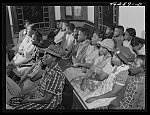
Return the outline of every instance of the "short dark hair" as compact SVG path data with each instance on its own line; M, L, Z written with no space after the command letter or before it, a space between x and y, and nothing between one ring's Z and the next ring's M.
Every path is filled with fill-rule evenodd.
M134 47L140 45L138 44L143 44L141 45L145 44L145 40L141 38L137 37L134 37L131 41L131 46Z
M37 31L36 25L34 24L30 24L29 26L32 30Z
M127 28L126 30L129 34L130 36L135 37L136 35L136 30L133 28Z
M115 26L114 25L108 25L107 28L110 28L113 32L115 28Z
M96 28L96 29L93 30L93 34L96 33L100 38L101 32L100 30Z
M31 24L31 20L30 22L28 19L24 21L23 25L25 25L27 23Z
M83 27L80 29L81 33L82 31L84 35L88 37L89 35L89 29L87 28Z
M124 27L120 25L119 25L115 27L119 29L123 32L121 33L124 33Z
M145 68L146 56L144 55L137 55L136 58L142 60L141 66L144 70Z
M69 23L65 26L67 27L72 31L74 31L75 25L73 23Z

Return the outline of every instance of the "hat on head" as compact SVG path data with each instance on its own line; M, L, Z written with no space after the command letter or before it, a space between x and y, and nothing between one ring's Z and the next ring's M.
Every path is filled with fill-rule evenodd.
M119 46L116 53L121 60L127 64L129 64L129 62L133 62L134 58L135 58L135 54L133 54L129 48L124 46L120 46L120 48Z
M52 55L57 57L61 57L58 52L59 52L59 48L58 50L57 46L53 45L51 45L47 48L46 48L42 50Z
M101 45L101 46L106 48L110 51L113 51L114 49L114 41L111 39L105 39L102 41L98 41L97 43Z
M40 40L39 42L35 40L35 41L32 42L32 44L40 48L48 48L50 44L51 44L49 40L42 40L44 39Z

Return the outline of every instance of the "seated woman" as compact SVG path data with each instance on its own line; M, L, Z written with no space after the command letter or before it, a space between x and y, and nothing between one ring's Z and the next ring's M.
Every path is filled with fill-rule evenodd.
M13 92L17 92L14 90L18 89L18 86L20 91L21 92L18 92L18 94L20 93L24 94L26 94L26 93L31 91L38 85L43 72L46 71L43 69L45 69L47 65L45 65L43 64L41 59L40 58L42 57L37 57L40 59L36 60L36 62L31 66L24 65L26 66L24 67L20 67L20 73L23 74L23 75L19 81L19 83L16 82L16 78L14 78L12 73L10 73L12 68L13 67L6 68L6 79L8 86L7 90L10 91L11 91L10 93L6 94L9 96L7 97L13 96L17 96L15 95L14 95L11 92ZM34 82L29 79L28 76L32 77L32 80L35 76L35 78L39 77L39 79L35 81ZM12 86L11 87L11 88L8 87ZM9 100L8 98L7 100ZM15 85L12 85L13 84Z
M22 42L19 47L19 49L17 53L13 59L11 63L17 66L23 64L21 63L28 62L31 58L32 60L32 57L34 53L34 52L36 49L36 48L32 43L33 40L32 35L34 35L35 31L36 33L36 29L35 25L31 24L33 25L28 26L27 29L27 34Z
M96 103L96 100L99 101L99 107L100 105L100 101L103 101L98 99L111 98L116 99L113 97L117 97L116 96L121 89L122 89L125 84L128 77L129 62L130 63L132 63L134 59L134 54L132 54L129 48L124 46L123 46L121 47L120 47L113 57L111 61L111 63L114 67L112 72L110 73L108 78L107 78L106 82L102 84L103 85L99 87L101 88L96 91L98 92L92 93L94 94L88 96L88 97L85 101L90 104L91 103L93 102L94 105L94 100ZM113 100L108 101L108 99L105 100L107 100L105 104L104 102L101 106L105 106L109 105L110 101L112 101Z
M62 99L62 93L65 81L65 77L57 62L59 61L60 57L57 53L53 51L48 48L47 48L43 51L47 52L44 59L43 58L43 63L46 64L47 64L47 66L45 70L45 73L42 74L42 79L41 79L39 84L35 91L33 91L29 93L26 95L21 95L17 97L11 98L8 105L12 106L15 109L35 109L33 110L42 109L55 109L60 103L61 105ZM35 78L33 79L31 78L33 81L37 79L39 78Z
M58 33L61 29L62 27L62 21L60 20L61 21L56 21L56 28L54 30L50 31L50 32L47 37L47 39L51 42L49 43L54 45L55 44L54 39L54 38Z
M99 80L103 80L107 78L107 73L108 75L111 71L112 72L113 67L112 67L110 62L111 60L111 55L107 50L108 48L111 52L113 49L113 42L110 38L107 42L107 39L102 42L106 44L104 45L106 46L102 45L107 48L106 49L102 48L98 51L98 54L106 53L108 55L103 56L99 55L101 56L95 57L96 58L92 61L94 62L93 66L89 67L89 68L86 72L86 74L84 70L83 72L82 69L78 68L69 68L65 71L66 76L69 80L75 89L81 97L83 100L84 98L84 97L95 91L98 87L99 83ZM82 82L84 79L85 75L87 75L89 70L90 69L95 67L96 69L96 65L97 65L96 74L97 72L96 76L98 76L98 77L93 79L89 79L87 78L86 82L86 86L85 90L81 90ZM100 72L101 68L100 70L100 64L103 71L101 71ZM100 77L99 76L100 73L104 76ZM93 74L95 76L95 70ZM93 56L92 58L91 56L91 62L92 60ZM92 76L91 74L90 78Z
M70 81L74 78L78 76L86 74L85 73L86 69L88 69L94 64L94 60L99 57L99 48L95 45L97 44L93 45L94 47L92 51L94 52L90 53L93 55L90 55L86 56L84 60L86 60L81 63L73 63L73 67L68 68L65 70L65 74L69 81Z
M66 31L66 26L68 23L69 22L65 20L61 20L62 24L60 31L58 33L54 38L54 40L55 44L59 44L58 45L62 42L63 38L62 40L63 37L66 33L65 29Z
M28 20L25 20L24 25L25 29L24 29L19 32L19 36L18 41L15 47L8 52L9 61L11 61L18 51L18 49L20 45L24 39L27 33L27 27L32 23Z
M100 35L101 35L100 30L99 29L95 29L93 33L93 37L91 39L92 44L98 43L96 42L98 41L102 41L102 39Z
M128 109L132 110L139 109L137 110L145 109L145 76L146 78L145 74L146 68L145 69L146 56L144 55L138 55L134 60L134 61L129 67L129 76L126 82L126 84L118 94L115 100L111 102L110 106L109 104L109 109Z
M38 31L37 30L33 36L32 36L34 40L32 43L34 45L40 48L46 48L51 44L49 40L46 38L45 40L44 38L40 32Z
M78 35L79 30L83 27L75 27L74 29L74 33L73 34L76 41L77 43Z
M101 47L100 48L100 52L99 50L100 55L98 59L96 59L94 65L91 67L90 68L86 73L86 74L83 80L82 81L81 86L81 90L85 90L86 86L87 79L93 75L94 74L102 74L97 76L101 76L96 78L98 79L96 80L102 80L107 78L110 71L107 71L107 69L101 69L106 67L105 66L109 65L107 66L110 66L111 56L112 56L111 53L114 49L114 44L113 40L109 39L106 39L101 42L100 43Z

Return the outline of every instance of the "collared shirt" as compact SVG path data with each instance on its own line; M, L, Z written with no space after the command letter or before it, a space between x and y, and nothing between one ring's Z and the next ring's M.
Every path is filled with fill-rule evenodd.
M19 51L23 52L24 57L28 57L27 58L31 57L31 56L33 53L35 49L35 47L32 43L32 38L30 36L26 35L24 39L20 45L19 47Z
M17 46L18 45L19 46L21 44L25 37L26 33L26 29L24 29L19 32L19 38Z
M66 42L66 47L67 49L69 45L73 42L75 38L74 39L73 33L69 35L68 33L66 36L66 40L67 44Z
M64 37L65 31L60 30L56 36L54 38L54 42L57 43L61 42L62 40L63 35Z
M57 64L52 68L48 68L47 66L46 71L46 72L42 74L42 79L40 80L40 84L38 86L37 90L30 98L30 99L34 99L42 97L46 94L44 93L47 92L51 94L53 94L52 99L48 102L50 103L39 103L29 102L25 104L20 104L14 105L15 109L37 109L35 110L40 109L54 109L61 103L62 99L62 92L64 87L65 81L65 77L63 73L58 64ZM16 100L11 100L14 101L18 101Z
M85 54L88 47L87 47L89 44L89 40L85 40L85 41L78 44L77 54L76 57L77 59L81 59L81 57Z
M111 67L111 70L110 68L109 73L107 72L109 74L108 78L104 80L99 82L97 85L98 86L99 86L97 90L96 92L95 90L95 94L97 94L101 95L106 93L112 90L113 87L115 83L119 84L120 85L125 85L125 83L128 77L128 70L129 66L127 65L120 65L122 66L117 66Z

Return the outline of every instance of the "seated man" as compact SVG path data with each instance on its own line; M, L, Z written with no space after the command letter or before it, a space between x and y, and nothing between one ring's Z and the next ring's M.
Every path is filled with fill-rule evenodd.
M146 59L145 55L138 55L135 59L133 63L130 66L129 71L129 75L130 75L127 80L126 83L126 84L122 90L118 93L117 97L114 101L113 100L109 106L109 109L134 109L132 110L139 109L145 109L145 60L146 62L145 57Z
M114 34L112 39L113 39L115 44L115 48L117 48L123 45L123 38L124 40L123 36L124 32L124 27L122 26L117 26L114 31Z
M44 50L46 53L44 60L43 58L43 63L46 64L47 64L47 66L44 73L42 75L42 79L41 79L39 84L37 88L33 91L28 93L29 94L23 95L19 95L21 96L11 98L8 104L9 105L13 107L15 109L35 109L33 110L42 109L55 109L60 103L61 105L62 99L62 93L65 81L65 77L62 72L62 71L59 66L57 62L59 61L60 57L57 53L53 51L48 48ZM28 77L34 81L38 79L39 78L32 78Z
M112 64L116 66L113 71L107 79L110 77L114 78L110 81L108 80L105 84L109 85L107 86L108 88L110 84L111 86L111 87L103 92L101 90L99 95L93 96L87 99L86 100L87 103L91 103L97 100L98 101L99 99L110 98L116 97L119 92L123 87L124 86L125 86L126 81L128 77L128 75L129 63L133 62L134 58L134 53L133 55L128 47L121 46L123 47L120 47L116 53L113 57L112 60ZM106 86L101 89L103 90ZM114 76L111 76L112 75Z
M112 26L107 26L107 28L105 32L103 38L102 36L102 40L107 39L112 39L112 38L114 34L114 27Z
M75 43L75 39L73 35L74 29L75 28L74 24L70 23L69 22L66 26L66 33L62 41L60 46L62 49L62 51L61 55L65 57L67 56L68 57L71 52L72 49Z
M90 40L88 38L88 31L90 31L86 28L82 28L79 30L77 44L76 42L74 48L72 52L73 60L75 62L79 62L83 59L82 58L86 52L87 49L90 43Z

